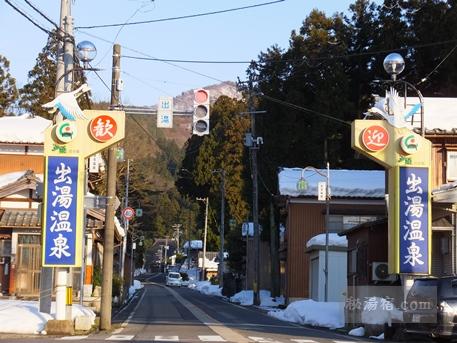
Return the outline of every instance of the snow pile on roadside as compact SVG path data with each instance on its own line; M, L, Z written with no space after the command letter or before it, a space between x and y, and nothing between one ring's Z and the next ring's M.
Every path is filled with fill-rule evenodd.
M279 310L269 311L268 315L284 321L294 322L303 325L305 324L315 326L325 327L333 329L337 328L344 327L345 323L344 316L344 302L318 302L309 299L307 300L297 301L292 303L284 310Z
M39 305L38 301L1 300L0 301L0 333L34 334L38 334L43 331L48 320L54 319L55 309L55 302L52 303L51 310L51 314L43 313L39 312ZM72 311L72 315L73 319L79 316L84 316L92 318L92 324L94 323L95 317L95 313L90 309L74 304Z
M361 321L365 324L382 325L386 323L390 323L392 319L403 321L403 312L397 309L392 302L383 298L377 297L370 297L364 305L363 310L361 314Z
M133 285L129 287L129 297L132 297L136 291L144 287L141 283L140 281L136 280L135 279Z
M383 340L384 340L384 333L382 333L378 336L369 336L370 339Z
M196 290L203 294L208 295L218 296L222 296L222 289L218 286L220 285L213 285L208 281L199 281L189 285L189 288L195 289Z
M349 331L348 335L353 336L359 337L363 337L365 335L365 331L364 327L358 327Z
M252 290L243 290L229 298L230 302L237 303L243 306L249 306L253 305L253 299L254 295ZM271 297L270 291L264 290L260 290L260 298L261 302L260 307L276 307L284 304L284 297L279 297L275 299Z
M140 276L141 275L147 273L147 270L143 268L137 268L139 269L135 269L134 273L134 277Z

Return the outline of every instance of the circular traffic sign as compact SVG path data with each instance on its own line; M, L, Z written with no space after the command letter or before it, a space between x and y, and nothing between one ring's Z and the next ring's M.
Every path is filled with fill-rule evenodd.
M389 134L387 130L383 127L378 125L373 125L364 129L362 133L362 143L364 147L368 150L372 152L377 152L383 150L389 143Z
M135 213L134 209L130 207L123 208L122 215L126 220L130 220L134 217Z

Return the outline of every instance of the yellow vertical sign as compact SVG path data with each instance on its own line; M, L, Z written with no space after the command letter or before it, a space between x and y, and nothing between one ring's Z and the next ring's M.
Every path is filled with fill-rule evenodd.
M431 198L430 194L431 176L431 142L404 127L395 127L383 120L355 120L352 124L352 148L385 167L388 173L388 191L389 195L388 208L388 226L389 252L388 257L389 273L422 274L429 274L431 269Z
M125 135L125 113L121 111L84 111L84 119L80 118L74 121L65 120L48 128L45 132L45 144L44 148L45 162L45 183L43 207L42 236L43 243L42 254L42 266L75 267L81 266L82 258L82 237L84 222L85 159L90 156L122 140Z

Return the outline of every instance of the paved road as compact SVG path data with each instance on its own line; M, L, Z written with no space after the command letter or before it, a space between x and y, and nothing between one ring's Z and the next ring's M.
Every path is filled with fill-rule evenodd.
M114 316L113 323L114 331L97 333L88 336L72 337L38 337L34 339L6 339L0 337L1 342L11 342L15 343L36 341L77 340L94 343L105 341L167 342L229 342L242 343L247 342L270 343L338 343L361 342L375 342L369 339L360 339L339 334L331 331L305 327L291 323L283 322L268 316L260 309L235 305L216 297L206 296L187 288L171 288L163 286L163 276L155 274L144 282L145 287L137 293L136 297L125 309Z

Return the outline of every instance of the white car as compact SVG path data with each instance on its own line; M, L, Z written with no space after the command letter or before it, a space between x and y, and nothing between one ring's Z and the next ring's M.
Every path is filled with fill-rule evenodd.
M176 286L181 287L182 283L182 278L179 272L169 272L166 278L166 285L169 286Z

